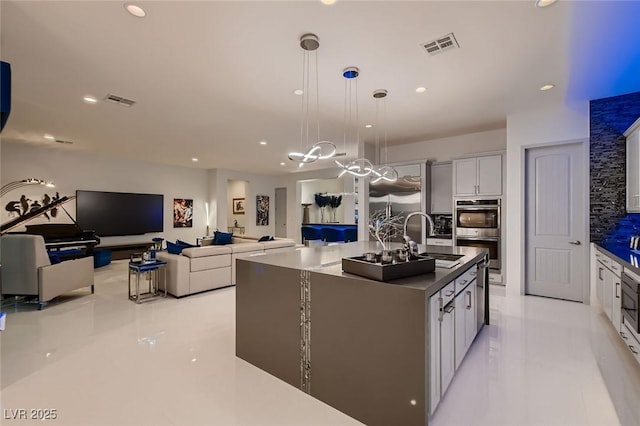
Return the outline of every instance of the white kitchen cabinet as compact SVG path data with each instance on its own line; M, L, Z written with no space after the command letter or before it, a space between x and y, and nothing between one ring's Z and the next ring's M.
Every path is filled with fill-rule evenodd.
M441 343L440 348L441 352L440 361L441 385L441 396L444 395L454 376L456 367L455 360L455 302L453 301L443 308L441 327Z
M614 260L598 250L596 250L596 282L596 296L600 303L603 310L617 331L621 331L621 278L622 266Z
M627 181L626 202L627 212L640 212L640 173L639 169L640 165L640 117L624 134L626 137L626 183Z
M430 214L451 214L453 210L452 165L451 161L446 163L436 163L431 165L431 203Z
M456 296L455 303L455 350L456 370L464 358L477 333L476 302L476 297L477 283L475 279L470 283Z
M490 156L476 157L453 160L453 180L454 196L473 196L477 195L488 196L498 196L502 195L502 155L492 155Z

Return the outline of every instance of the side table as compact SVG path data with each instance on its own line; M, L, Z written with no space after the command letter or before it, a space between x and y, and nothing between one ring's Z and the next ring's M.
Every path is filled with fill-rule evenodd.
M166 297L167 293L166 288L166 270L167 262L159 260L142 262L129 262L128 272L129 299L137 303L145 302L160 297ZM147 273L148 291L140 293L140 274ZM131 280L132 275L135 275L135 294L132 295ZM163 284L163 290L159 289L160 282L159 278L160 270L164 274L162 282Z

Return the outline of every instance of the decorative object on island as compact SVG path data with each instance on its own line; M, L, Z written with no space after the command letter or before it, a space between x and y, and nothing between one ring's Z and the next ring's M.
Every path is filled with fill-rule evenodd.
M292 161L298 162L298 167L320 160L333 157L336 153L336 146L332 142L320 139L319 108L318 60L316 52L320 44L317 35L310 33L301 35L300 44L303 50L303 62L302 89L297 89L302 91L302 115L300 129L300 151L289 153L288 158ZM315 66L315 87L317 142L311 145L309 143L310 120L309 119L309 107L311 95L309 73L311 52L314 52Z
M173 228L188 227L192 227L193 223L193 199L174 199L173 210Z
M315 200L316 206L317 204L320 209L321 219L321 223L325 223L325 215L324 217L325 208L330 205L331 201L331 197L327 195L323 195L323 193L317 193L313 195Z
M256 195L256 226L269 226L269 196L263 195Z
M232 210L233 214L245 214L245 198L233 198L232 201L232 206L233 204Z
M342 199L342 195L331 195L330 198L330 205L332 209L332 222L335 223L339 223L336 219L336 212L337 208L341 205Z
M375 211L370 215L369 224L369 232L382 246L383 250L387 249L391 240L402 232L402 228L403 216L392 216L386 211Z
M389 92L385 89L378 89L373 92L373 97L376 102L376 151L380 154L380 127L381 127L379 119L379 104L383 102L383 114L384 136L384 164L375 166L371 173L371 184L374 184L384 180L388 182L396 182L398 178L398 173L394 168L388 165L387 148L387 136L386 113L386 98Z
M343 163L335 159L336 165L342 169L338 177L341 177L347 173L354 176L364 177L369 175L373 169L372 163L367 158L358 158L359 140L358 105L357 98L357 79L360 70L356 67L348 67L343 70L343 76L345 80L345 121L344 148L347 158ZM347 150L347 138L348 144L351 149L351 156Z

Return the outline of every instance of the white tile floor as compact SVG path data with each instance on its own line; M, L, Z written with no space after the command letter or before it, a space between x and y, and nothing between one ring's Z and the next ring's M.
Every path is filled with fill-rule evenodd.
M39 313L33 306L8 308L7 329L1 333L1 395L3 424L25 424L29 421L6 419L8 409L27 408L57 409L58 425L352 425L358 422L239 359L234 356L235 288L229 288L177 300L172 298L136 305L127 299L126 262L119 261L96 271L96 294L81 290L58 300ZM501 287L492 290L492 326L485 328L468 354L433 419L434 425L615 425L620 424L596 360L604 356L615 371L640 376L639 370L621 350L612 355L597 349L613 332L608 330L599 309L579 304L532 297L506 298ZM622 424L636 424L635 412L632 407Z

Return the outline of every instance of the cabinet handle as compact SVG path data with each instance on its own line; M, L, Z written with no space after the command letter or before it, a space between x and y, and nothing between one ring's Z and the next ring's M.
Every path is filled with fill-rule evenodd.
M620 297L620 295L618 291L619 286L621 285L620 282L616 282L615 295L615 297L619 299Z
M454 311L455 307L452 303L451 305L446 308L445 311L448 314L452 313Z
M476 275L477 277L477 271L472 271L470 274L470 275L475 277Z
M472 306L472 293L469 291L467 291L466 294L468 297L468 303L466 307L467 310L470 310Z
M439 297L438 299L439 309L438 321L441 322L443 321L443 298Z
M451 296L455 294L455 291L451 290L445 293L446 298L447 297Z
M630 345L629 346L629 347L632 353L636 355L640 354L639 353L635 348L634 346Z
M458 284L460 285L464 285L469 281L467 280L463 280Z
M623 339L628 340L628 338L625 334L624 332L620 331L620 335L621 335Z
M599 269L598 276L599 280L603 280L602 271L603 273L603 268L599 267Z

